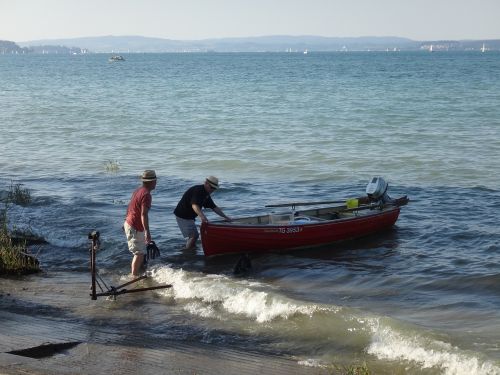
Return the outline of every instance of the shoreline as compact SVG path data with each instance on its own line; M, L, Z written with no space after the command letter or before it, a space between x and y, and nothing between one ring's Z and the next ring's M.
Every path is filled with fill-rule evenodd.
M190 340L162 339L141 335L140 327L143 322L139 304L131 303L130 296L119 296L119 302L111 306L103 300L91 301L87 292L90 282L80 274L46 272L42 274L13 279L3 278L0 288L0 374L74 374L76 368L79 374L92 374L108 372L115 374L156 374L160 373L191 374L319 374L323 369L299 365L295 360L289 358L207 344ZM118 325L110 321L110 325L103 324L103 320L117 318L124 324ZM42 358L32 358L40 354ZM128 312L125 319L124 310ZM24 355L19 354L24 350Z

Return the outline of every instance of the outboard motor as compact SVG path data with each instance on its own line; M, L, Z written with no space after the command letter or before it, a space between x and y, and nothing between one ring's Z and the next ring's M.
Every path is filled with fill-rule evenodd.
M388 188L388 183L381 177L373 177L366 187L366 193L370 199L370 200L375 201L380 201L383 203L392 203L394 200L389 196L387 192Z

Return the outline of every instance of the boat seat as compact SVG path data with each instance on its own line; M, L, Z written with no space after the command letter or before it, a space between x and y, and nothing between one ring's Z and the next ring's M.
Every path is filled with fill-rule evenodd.
M301 221L304 223L314 222L321 221L327 221L327 219L317 217L313 216L300 215L294 218L294 222Z

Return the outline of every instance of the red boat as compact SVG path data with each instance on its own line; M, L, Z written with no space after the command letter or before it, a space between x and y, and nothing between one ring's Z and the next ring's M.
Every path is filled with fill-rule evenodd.
M318 246L360 237L387 229L394 225L398 218L400 211L400 207L408 202L408 198L391 199L386 204L382 201L370 202L370 198L365 197L356 199L356 207L351 208L349 202L340 206L322 207L297 211L293 210L296 205L309 205L309 203L292 203L287 205L292 207L291 211L237 219L230 222L218 221L204 222L201 226L201 237L204 254L208 256L237 253L272 252L287 251Z

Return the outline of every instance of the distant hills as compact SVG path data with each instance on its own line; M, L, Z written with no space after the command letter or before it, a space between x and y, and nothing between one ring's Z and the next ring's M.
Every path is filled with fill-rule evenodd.
M14 42L10 41L6 41L0 40L0 54L13 53L29 53L29 48L23 48L18 45Z
M443 50L480 50L484 43L487 50L500 50L500 40L433 41L414 41L410 39L397 37L348 37L344 38L336 37L306 36L272 36L192 40L177 40L136 36L103 36L99 37L88 37L65 39L55 39L37 40L18 43L4 41L0 41L0 53L68 53L72 54L89 53L127 53L190 52L301 52L306 50L311 51L352 51L419 50L430 49L431 44L434 51Z
M22 46L31 46L41 44L64 45L75 45L96 52L208 52L212 51L219 52L271 52L302 51L306 49L318 51L336 51L344 49L360 49L373 48L378 49L384 46L404 46L409 48L414 42L408 39L393 37L334 38L311 36L273 36L233 38L210 39L186 41L136 36L105 36L101 37L92 37L69 39L34 41L18 43Z
M14 42L10 41L6 41L0 40L0 54L29 54L33 53L38 54L80 54L89 53L88 50L77 47L69 47L62 45L48 45L44 44L38 45L29 45L24 47L20 47L19 45Z

